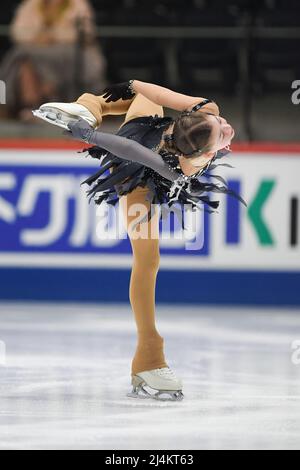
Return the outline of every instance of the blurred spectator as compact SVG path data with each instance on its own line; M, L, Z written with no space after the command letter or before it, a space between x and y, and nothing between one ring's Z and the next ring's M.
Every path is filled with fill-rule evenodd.
M11 27L11 38L15 45L7 54L0 68L0 78L7 83L7 99L8 109L22 119L27 120L31 118L31 110L46 101L59 100L73 100L84 89L97 93L101 91L106 84L105 79L106 62L95 36L95 16L88 0L23 0L16 12Z

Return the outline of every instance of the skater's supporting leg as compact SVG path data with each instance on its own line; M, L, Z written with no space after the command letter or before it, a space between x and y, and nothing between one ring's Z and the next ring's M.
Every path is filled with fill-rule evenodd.
M125 222L131 242L133 253L133 265L130 286L130 299L136 322L138 338L138 342L136 352L132 364L132 375L144 371L167 367L164 355L164 340L159 334L156 328L155 317L155 290L160 258L159 247L159 216L158 209L150 222L146 222L136 225L133 223L137 217L142 219L149 211L150 207L150 202L146 200L146 196L149 192L149 188L143 188L139 187L127 196L121 198L120 202Z
M132 364L132 375L144 371L167 367L164 355L164 341L156 329L155 314L155 297L156 281L159 268L160 255L159 248L159 218L158 209L150 222L144 223L134 227L130 226L136 218L134 207L135 203L139 205L138 213L141 218L150 211L150 202L145 199L150 189L138 187L135 191L120 199L125 221L130 239L133 252L133 265L130 284L130 299L137 326L138 342L136 352ZM138 117L151 116L157 115L163 117L164 113L162 107L152 102L139 93L132 102L127 112L124 124Z

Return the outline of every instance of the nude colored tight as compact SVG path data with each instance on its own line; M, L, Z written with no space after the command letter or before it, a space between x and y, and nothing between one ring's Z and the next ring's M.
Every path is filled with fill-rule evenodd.
M131 275L129 296L137 328L137 345L131 368L132 375L145 371L160 368L167 366L164 354L164 340L157 331L155 315L155 297L156 283L160 260L159 239L159 214L158 209L150 222L135 224L136 216L140 219L150 210L150 204L146 197L150 189L139 187L128 195L120 198L120 204L125 224L131 243L133 255L133 263ZM126 115L123 125L133 119L139 117L155 115L163 117L163 108L150 101L140 93L131 100L124 101L120 100L114 103L106 103L103 97L85 93L76 102L86 107L97 118L98 127L102 122L103 117L109 115Z

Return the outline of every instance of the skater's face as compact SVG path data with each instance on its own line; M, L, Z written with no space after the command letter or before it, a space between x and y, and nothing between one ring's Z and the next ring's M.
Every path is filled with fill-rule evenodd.
M232 126L227 122L225 118L219 116L213 115L208 115L208 120L212 127L212 131L210 141L211 139L211 153L216 153L216 152L229 146L231 143L235 135L235 132Z

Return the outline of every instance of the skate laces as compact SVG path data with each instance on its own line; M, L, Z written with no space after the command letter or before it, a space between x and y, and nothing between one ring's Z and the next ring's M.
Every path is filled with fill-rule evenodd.
M177 378L174 372L169 368L160 368L155 370L159 376L171 379L176 379L177 381Z

